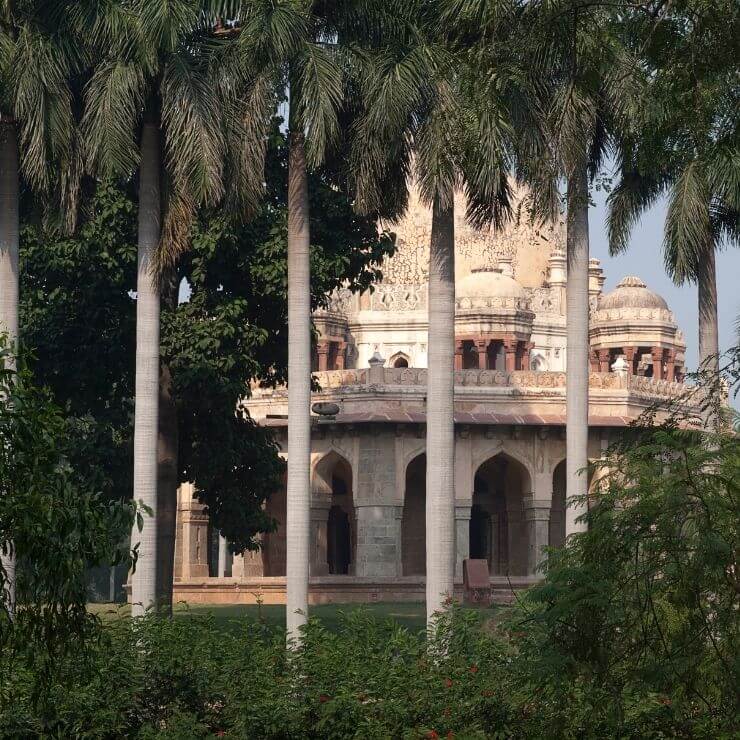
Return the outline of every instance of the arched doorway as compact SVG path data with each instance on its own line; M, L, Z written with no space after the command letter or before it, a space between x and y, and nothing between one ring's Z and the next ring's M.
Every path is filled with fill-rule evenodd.
M553 472L553 492L550 516L549 533L549 547L563 547L566 535L565 528L566 494L566 461L562 460L555 468Z
M352 478L351 469L348 462L343 458L338 457L332 477L331 505L328 512L327 531L327 563L330 575L346 575L350 574L354 561L355 519L352 492Z
M528 473L523 465L505 454L499 454L485 461L476 471L469 529L470 544L469 557L487 559L491 575L525 575L527 567L527 534L523 512L523 498L530 490Z
M352 470L348 460L332 450L319 461L314 471L312 486L312 504L317 515L313 520L312 529L312 542L311 571L318 575L348 575L353 574L356 548L356 534L355 515L352 488Z
M426 569L426 513L425 509L426 491L426 454L421 454L409 463L406 470L406 480L401 528L402 540L402 572L404 576L417 575L425 575Z

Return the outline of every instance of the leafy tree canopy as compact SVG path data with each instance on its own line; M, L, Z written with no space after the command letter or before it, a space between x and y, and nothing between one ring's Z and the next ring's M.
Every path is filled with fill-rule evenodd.
M0 568L0 677L0 696L5 695L3 678L8 676L6 661L13 656L27 662L32 671L34 691L40 691L61 657L85 646L87 639L97 634L97 618L86 611L87 593L86 570L89 566L131 564L127 541L137 511L134 503L107 499L86 474L86 470L72 463L76 432L48 392L33 385L31 373L21 358L15 371L4 335L0 335L0 551L4 554L14 553L17 570ZM18 585L14 593L10 587L14 581Z
M287 145L278 120L274 120L266 172L267 191L261 211L246 224L225 210L202 212L192 234L192 250L182 257L170 282L175 291L184 279L190 288L190 300L178 304L176 296L162 302L162 357L172 374L178 417L180 482L194 480L216 526L238 551L253 545L252 536L272 525L260 506L281 481L283 465L271 436L243 413L236 413L237 401L247 395L250 381L282 382L287 374ZM76 420L76 452L112 495L125 498L131 490L132 411L135 328L136 208L131 185L106 182L90 189L78 235L71 239L45 234L29 215L22 232L21 256L22 334L26 345L35 349L35 374ZM317 307L327 293L343 284L355 290L367 289L379 275L378 262L394 248L390 234L379 235L374 217L357 217L336 176L327 169L310 174L312 249L312 303Z

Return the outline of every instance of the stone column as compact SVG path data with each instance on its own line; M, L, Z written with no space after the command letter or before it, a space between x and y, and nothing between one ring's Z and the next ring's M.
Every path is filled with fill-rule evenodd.
M330 349L330 342L326 341L318 341L316 347L318 358L318 371L326 371L328 368L328 357Z
M608 373L610 364L610 349L603 349L598 351L599 365L599 371L602 373Z
M395 577L401 574L401 542L402 488L398 491L397 471L398 457L396 430L391 426L371 426L358 438L356 488L353 492L356 530L355 575L359 577ZM405 481L405 469L398 475Z
M525 575L527 554L524 540L523 515L522 502L518 501L511 508L507 505L507 534L508 556L508 573L515 576L520 575Z
M526 342L523 346L522 363L522 370L529 371L530 369L530 365L531 351L534 347L534 343L530 342Z
M544 557L544 550L549 544L549 530L551 501L547 499L538 499L533 494L524 498L524 512L527 534L527 576L537 576L537 567L542 561Z
M191 484L183 484L180 488L178 494L182 538L181 547L181 575L182 579L208 577L209 573L208 564L208 517L205 512L205 506L194 498L195 487Z
M341 370L345 369L347 344L346 342L337 342L336 367L337 370Z
M219 533L218 540L218 577L222 578L226 577L226 564L228 552L227 541L223 535Z
M262 550L244 551L241 557L242 563L242 571L244 577L249 578L262 577L264 574Z
M658 380L663 378L663 368L662 364L663 358L663 349L659 347L653 347L651 351L652 357L653 378Z
M516 340L510 339L504 340L505 358L505 367L507 372L512 372L516 370L516 360L517 344Z
M592 372L599 372L599 365L598 352L595 350L591 350L589 353L590 367Z
M634 362L636 350L634 347L623 347L623 352L625 356L625 360L627 364L627 373L631 375L635 373Z
M310 576L324 576L329 574L329 570L327 558L328 532L328 517L331 501L318 501L314 499L311 506L310 515L311 537L311 551L309 567Z
M484 339L480 339L475 341L475 345L478 356L478 367L481 371L487 369L487 355L488 341Z
M463 341L456 339L455 346L454 369L457 371L463 370Z
M357 546L355 575L361 577L396 577L402 574L401 555L401 528L402 506L381 504L382 505L356 505Z
M456 551L455 582L463 581L463 560L469 558L470 546L469 535L470 531L471 505L455 505L455 512Z
M665 379L671 382L675 382L675 357L676 353L674 349L666 349L664 354L666 365L666 374Z

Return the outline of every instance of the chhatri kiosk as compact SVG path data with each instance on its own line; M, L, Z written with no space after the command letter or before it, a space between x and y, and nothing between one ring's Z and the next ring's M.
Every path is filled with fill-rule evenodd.
M565 538L566 266L563 223L536 229L523 218L498 232L472 230L464 221L464 203L456 207L455 429L456 579L462 588L462 563L467 557L487 559L494 594L533 583L544 546L561 544ZM310 601L423 600L427 540L425 530L425 407L427 352L427 274L432 214L414 198L406 217L396 228L398 251L382 265L383 280L361 296L339 290L314 317L319 336L313 361L320 392L315 393L314 409L336 411L330 416L315 413L312 433ZM590 305L589 456L597 459L616 434L653 404L677 399L683 391L685 341L666 302L637 277L624 277L613 291L603 294L604 277L598 260L590 260L588 301ZM174 597L192 602L284 602L286 490L276 491L267 507L279 524L276 532L263 536L262 551L219 561L216 536L190 485L179 491ZM281 448L287 451L287 389L254 389L245 406L259 423L271 427Z

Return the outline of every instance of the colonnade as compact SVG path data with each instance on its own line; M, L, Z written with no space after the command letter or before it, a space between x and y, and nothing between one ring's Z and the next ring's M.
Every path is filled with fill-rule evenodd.
M422 578L425 572L426 549L429 536L425 529L425 459L422 453L407 464L403 501L356 502L352 489L353 472L347 459L334 454L314 471L310 521L311 530L310 577L354 577L367 579ZM456 549L456 580L462 580L462 561L469 557L487 558L492 577L536 577L546 547L562 545L565 538L565 493L564 460L555 469L549 491L532 491L531 477L523 464L502 453L480 464L474 474L474 489L468 498L456 501L455 512ZM179 495L175 578L183 581L211 577L245 579L285 576L285 497L279 492L267 507L278 522L277 531L262 536L262 550L231 556L224 538L211 533L205 508L194 498L192 486L182 486Z

